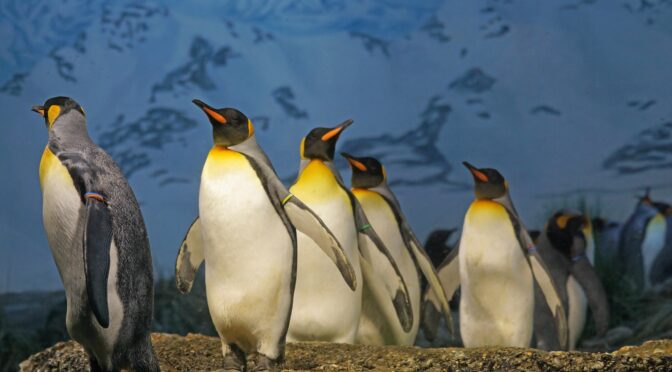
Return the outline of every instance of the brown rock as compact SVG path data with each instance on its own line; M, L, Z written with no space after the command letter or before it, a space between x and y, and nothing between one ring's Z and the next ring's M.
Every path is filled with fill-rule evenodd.
M325 343L292 343L287 345L286 358L283 369L289 371L362 371L366 370L381 371L420 371L485 370L520 370L531 371L554 370L574 371L627 370L672 371L672 340L648 341L640 346L623 348L613 353L553 352L547 352L531 349L490 347L484 348L446 348L438 349L392 346L382 347ZM165 334L152 334L152 340L163 371L212 371L221 368L222 358L219 339L195 334L184 336ZM78 371L87 370L88 363L84 351L77 343L70 341L60 343L32 356L21 364L21 371Z

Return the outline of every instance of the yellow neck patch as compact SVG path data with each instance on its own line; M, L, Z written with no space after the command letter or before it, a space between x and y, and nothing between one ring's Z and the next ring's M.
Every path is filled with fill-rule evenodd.
M47 113L47 119L50 127L51 127L60 114L61 110L61 107L57 105L51 105Z
M227 172L236 171L250 168L249 163L243 154L229 149L223 146L214 146L209 153L204 166L204 173L211 175L219 174Z
M329 198L336 194L342 194L348 196L338 183L335 176L327 165L321 160L313 159L309 163L303 170L295 183L289 190L303 201L308 203L321 201L323 199Z
M486 224L500 222L511 223L508 213L505 208L505 207L498 203L490 200L480 199L473 202L470 207L465 218L465 222L477 224Z
M54 173L67 180L74 186L72 179L66 167L62 165L60 161L51 151L47 146L44 151L41 160L39 169L40 185L42 190L44 189L46 180L53 173Z

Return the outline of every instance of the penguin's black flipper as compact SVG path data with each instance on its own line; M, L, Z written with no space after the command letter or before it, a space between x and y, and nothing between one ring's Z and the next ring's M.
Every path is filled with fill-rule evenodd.
M436 271L422 245L414 234L401 210L399 203L389 189L385 188L375 188L384 198L394 213L402 237L407 248L417 267L427 280L429 287L436 297L436 300L444 315L445 320L451 334L454 334L452 315L446 295L440 280L437 275ZM452 250L457 252L457 249Z
M179 291L183 294L189 293L191 289L197 273L204 259L204 254L201 233L201 227L200 218L197 216L190 226L188 231L183 240L177 256L175 269L176 285Z
M103 190L100 182L101 178L100 174L105 171L88 161L85 153L77 151L62 151L58 144L50 140L48 147L58 158L62 165L66 167L78 192L86 208L83 239L84 264L87 294L90 307L99 324L104 328L109 327L109 312L107 298L107 284L110 265L110 250L113 238L112 223L112 217L104 196L96 193Z
M607 296L600 279L593 267L585 256L581 256L573 262L570 269L571 273L584 290L594 318L597 330L597 336L601 336L605 334L608 329L610 316L609 304Z
M566 312L558 286L555 282L548 268L545 264L534 243L519 219L509 199L508 204L504 203L515 231L521 249L526 256L534 278L540 289L548 306L552 313L555 321L560 346L562 350L568 349L569 331Z
M247 140L229 148L244 154L258 176L269 198L284 222L285 216L289 221L287 227L292 230L289 234L293 234L293 228L297 229L311 238L335 264L349 287L354 291L357 285L355 272L344 250L329 228L325 225L321 218L314 213L310 208L289 192L279 179L267 156L258 145L254 136L250 136ZM292 226L288 225L290 221Z
M109 312L107 298L108 277L110 266L110 249L113 237L111 213L104 201L91 198L86 198L86 216L83 246L84 250L86 285L88 298L91 309L99 324L106 329L109 325Z
M354 212L355 221L358 231L358 244L361 256L368 266L375 270L383 272L385 278L396 278L396 280L385 280L379 282L385 287L385 291L393 305L399 321L404 331L407 332L411 331L414 316L406 284L395 260L377 233L370 224L359 202L353 194L346 189L350 198ZM381 254L385 257L389 265L383 265L372 259L369 249L373 246ZM365 285L369 286L371 291L378 290L382 288L372 288L377 286L377 281L365 278Z
M452 298L460 284L459 263L459 241L453 250L451 250L448 255L437 269L437 275L446 298ZM432 288L427 287L423 296L423 315L421 320L421 324L425 337L430 341L434 340L439 324L439 318L433 313L442 307ZM453 328L452 324L447 327Z
M355 272L344 250L329 228L324 223L321 218L314 213L311 209L296 197L288 193L283 202L285 212L296 229L302 232L312 239L335 264L349 287L354 291L357 286L357 281Z

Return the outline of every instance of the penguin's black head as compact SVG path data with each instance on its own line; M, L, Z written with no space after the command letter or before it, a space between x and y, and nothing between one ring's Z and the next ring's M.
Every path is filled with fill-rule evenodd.
M640 204L649 205L653 205L653 201L650 196L650 188L646 187L644 195L638 197L639 203Z
M457 229L441 229L432 231L425 243L424 248L435 268L437 269L450 252L452 248L448 244L447 242L450 237Z
M477 199L495 199L506 195L508 188L508 183L500 173L496 169L488 168L477 168L464 160L463 164L471 173L475 182L474 190Z
M653 206L662 214L667 216L668 215L672 215L672 208L669 204L662 202L652 202Z
M586 238L584 231L589 225L590 222L586 216L574 211L557 211L548 221L546 227L546 234L553 247L569 258L575 257L579 257L585 254L586 242Z
M341 154L350 164L352 171L352 180L351 178L352 187L357 188L374 188L386 181L386 172L383 165L376 159L371 157L364 157L358 158L343 152Z
M241 112L232 108L226 108L216 109L212 107L200 100L194 99L192 102L200 108L207 116L213 128L213 137L215 145L224 146L234 146L243 142L254 135L254 129L250 120Z
M301 155L302 159L317 159L325 161L333 161L336 143L342 131L352 124L353 120L349 119L334 128L313 128L303 139L301 145Z
M44 105L37 105L32 107L32 111L36 112L44 117L47 128L51 128L55 121L61 116L72 110L76 110L84 116L86 116L81 106L74 100L68 97L59 96L50 98L46 101Z

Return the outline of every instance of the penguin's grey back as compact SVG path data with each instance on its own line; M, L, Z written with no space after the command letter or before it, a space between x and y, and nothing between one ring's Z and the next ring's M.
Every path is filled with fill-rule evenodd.
M121 170L110 156L90 139L85 126L71 125L60 125L56 124L49 135L49 149L63 162L71 162L73 166L77 166L77 162L86 161L86 167L89 171L83 173L84 178L88 176L95 192L105 195L112 218L113 243L117 249L116 281L118 294L124 309L123 322L119 331L113 357L120 357L127 347L134 346L136 352L141 353L137 348L145 343L152 322L153 306L153 285L152 262L147 232L137 200ZM110 267L110 274L115 270Z

